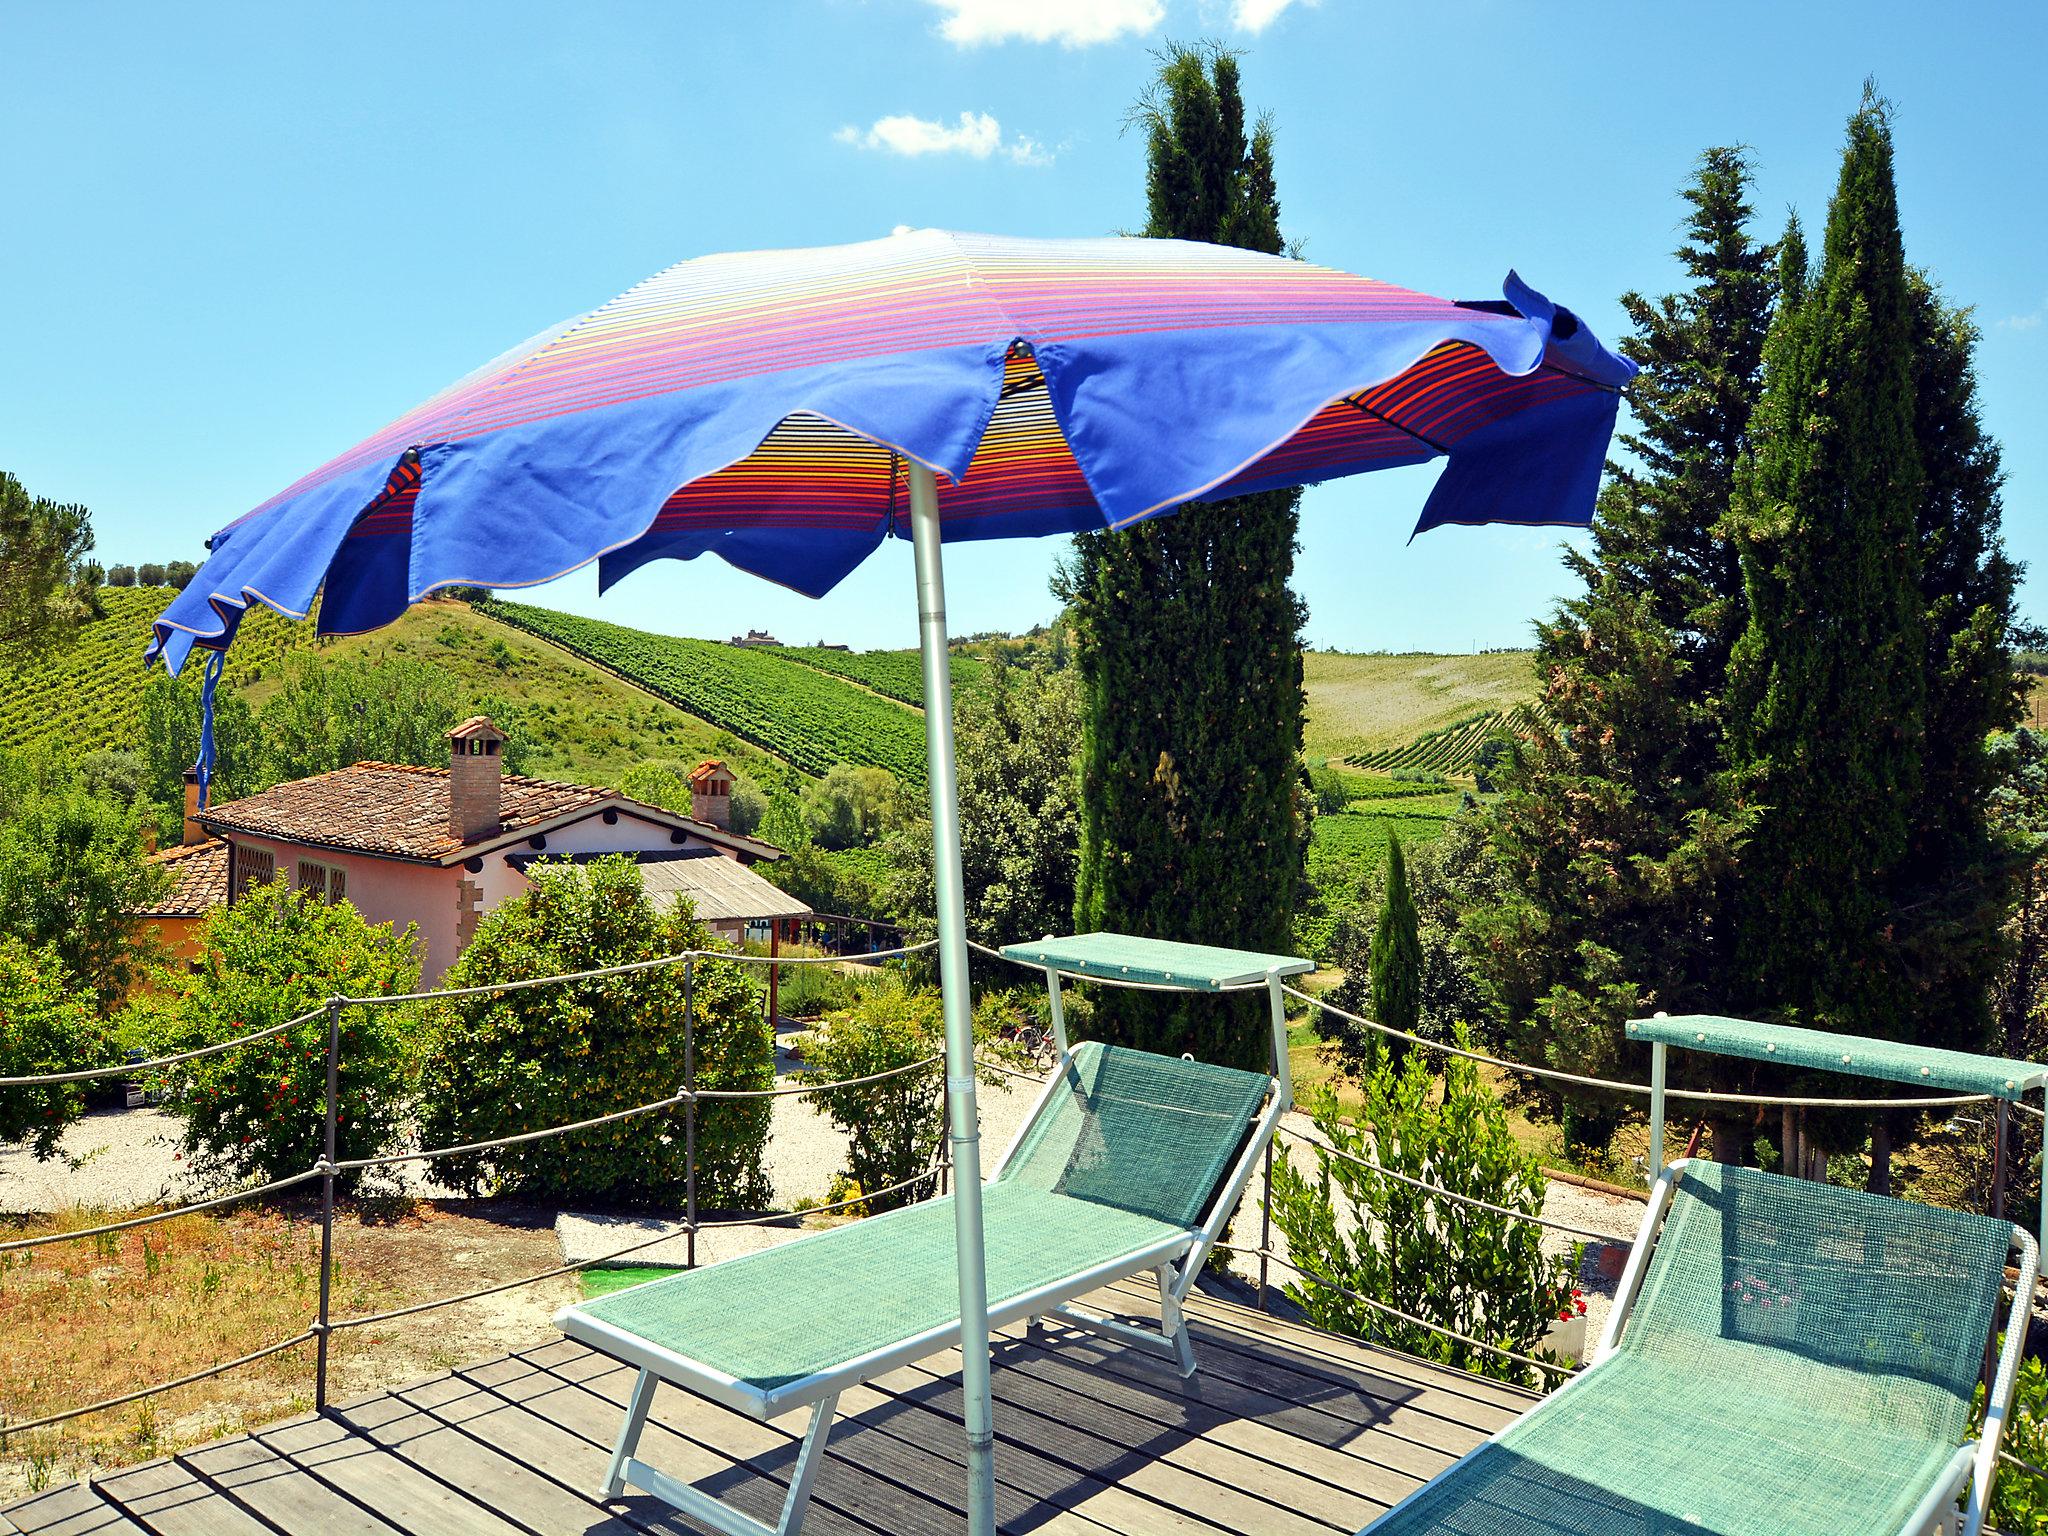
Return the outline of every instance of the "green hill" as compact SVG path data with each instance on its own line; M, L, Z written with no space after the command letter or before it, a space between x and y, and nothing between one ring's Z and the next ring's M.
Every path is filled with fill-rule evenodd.
M1512 710L1534 702L1537 689L1529 651L1455 655L1415 653L1357 655L1316 651L1305 656L1308 703L1307 754L1313 759L1368 760L1406 748L1432 733L1471 723L1477 716Z
M230 657L225 680L258 707L275 689L285 655L317 647L322 654L417 658L447 672L474 694L521 707L534 748L529 768L536 774L612 783L638 760L724 755L755 778L772 781L794 770L815 774L840 761L879 765L920 786L924 777L921 676L915 651L841 652L806 646L747 651L713 642L657 635L495 598L478 604L431 600L370 635L316 641L310 622L294 623L260 608L249 615ZM1309 755L1383 769L1414 766L1458 773L1469 766L1469 748L1494 718L1528 704L1535 694L1528 654L1363 656L1316 652L1307 656ZM0 676L0 750L54 738L81 750L134 744L145 672L139 661L150 621L168 600L168 589L105 588L106 617L85 627L73 647L21 675ZM975 687L988 665L974 654L954 654L957 685Z
M783 647L775 647L769 653L847 679L872 691L921 709L924 701L921 658L918 650L908 649L855 652L816 647ZM950 656L955 693L980 683L986 664L979 658L955 649Z
M763 649L740 648L705 640L654 634L530 605L485 598L474 605L479 613L518 627L641 687L814 775L842 761L884 767L908 784L922 786L926 775L923 724L917 712L845 679Z
M0 669L0 749L18 748L48 739L64 741L84 752L133 742L139 703L147 675L141 657L150 637L150 623L175 595L170 588L102 588L100 598L105 616L84 626L72 645L30 669ZM276 672L285 651L312 643L312 625L291 622L263 608L247 616L223 674L228 686L244 686Z

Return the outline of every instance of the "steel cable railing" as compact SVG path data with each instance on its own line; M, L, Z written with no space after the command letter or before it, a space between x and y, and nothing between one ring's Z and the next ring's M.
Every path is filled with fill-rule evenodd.
M117 1076L139 1076L266 1040L329 1017L327 1125L335 1124L339 1010L442 1001L612 979L679 965L685 966L686 1086L662 1099L563 1125L464 1144L342 1160L328 1154L302 1173L220 1196L112 1223L0 1243L0 1254L118 1232L273 1194L316 1180L323 1181L321 1300L319 1315L305 1332L277 1344L134 1392L18 1424L0 1424L0 1438L118 1407L220 1375L310 1341L320 1344L315 1405L326 1406L326 1342L332 1334L468 1302L610 1263L684 1237L694 1266L697 1232L788 1221L785 1213L703 1221L696 1216L694 1138L696 1105L701 1101L736 1101L829 1094L932 1068L944 1060L938 1055L855 1079L763 1089L697 1089L694 1085L694 963L700 959L751 965L839 965L842 956L749 956L723 950L693 950L647 960L569 973L378 997L334 997L323 1008L242 1036L147 1061L0 1080L0 1088L45 1086ZM406 1162L429 1162L545 1140L679 1108L686 1112L691 1148L685 1221L679 1227L600 1255L467 1292L339 1320L328 1315L328 1290L332 1270L333 1180L340 1175ZM1218 1243L1219 1250L1260 1259L1260 1297L1266 1289L1266 1265L1275 1263L1370 1310L1537 1370L1567 1376L1571 1369L1477 1339L1351 1290L1262 1242L1256 1247ZM1649 1087L1534 1067L1395 1029L1336 1007L1290 985L1285 995L1392 1038L1514 1072L1584 1087L1647 1095ZM1463 1194L1350 1153L1283 1125L1280 1135L1445 1200L1588 1240L1615 1243L1619 1238ZM1715 1093L1673 1089L1669 1097L1709 1102L1878 1109L1951 1107L1987 1101L1983 1095L1888 1099L1844 1099ZM950 1164L943 1135L934 1166L896 1184L794 1214L829 1214L947 1176ZM858 963L904 958L936 947L928 941L849 958ZM1093 984L1172 993L1190 988L1092 976ZM1042 1084L1046 1076L986 1060L983 1068ZM1037 970L977 941L968 947L985 956ZM1261 982L1204 992L1263 990ZM1262 1197L1269 1230L1271 1196L1269 1180Z

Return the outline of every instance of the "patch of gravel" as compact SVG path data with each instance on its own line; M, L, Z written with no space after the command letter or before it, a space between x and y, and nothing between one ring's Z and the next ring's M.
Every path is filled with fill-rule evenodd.
M807 1095L774 1099L770 1135L764 1158L778 1208L791 1209L800 1201L824 1203L834 1175L845 1168L846 1137ZM622 1265L679 1265L686 1260L686 1242L678 1212L671 1215L564 1212L555 1225L566 1263L579 1263L667 1231L671 1240L616 1261ZM1036 1098L1037 1085L1007 1077L997 1084L980 1083L977 1093L983 1166L987 1170L1015 1137ZM799 1224L790 1223L699 1231L697 1262L706 1264L776 1245L802 1233ZM783 1074L800 1068L800 1063L779 1049L777 1066Z
M25 1146L0 1146L0 1211L11 1213L44 1213L71 1208L124 1209L193 1195L194 1185L186 1166L177 1154L184 1121L154 1108L95 1110L66 1128L56 1157L38 1161Z

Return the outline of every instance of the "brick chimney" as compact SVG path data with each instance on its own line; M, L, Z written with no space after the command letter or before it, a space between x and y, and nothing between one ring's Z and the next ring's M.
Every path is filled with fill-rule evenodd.
M721 760L707 759L700 763L689 776L692 793L692 816L729 832L732 827L732 796L733 780L731 772Z
M501 803L502 746L506 738L485 715L464 720L448 734L451 746L449 833L465 844L496 834L502 822Z
M181 844L189 845L205 841L208 835L197 820L199 809L199 778L196 768L188 768L183 775L183 797L184 808Z

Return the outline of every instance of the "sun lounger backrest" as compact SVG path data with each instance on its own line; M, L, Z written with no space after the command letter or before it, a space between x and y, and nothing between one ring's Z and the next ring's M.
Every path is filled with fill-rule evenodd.
M1091 1042L1078 1046L1042 1112L1000 1177L1191 1228L1197 1226L1240 1148L1272 1082L1266 1075Z
M1741 1357L1759 1372L1754 1389L1769 1392L1770 1350L1841 1370L1846 1412L1960 1444L1996 1310L2012 1226L1989 1218L1705 1161L1693 1161L1683 1171L1619 1349L1623 1352L1702 1361L1717 1339L1767 1348ZM1802 1390L1813 1391L1813 1372L1801 1371Z

